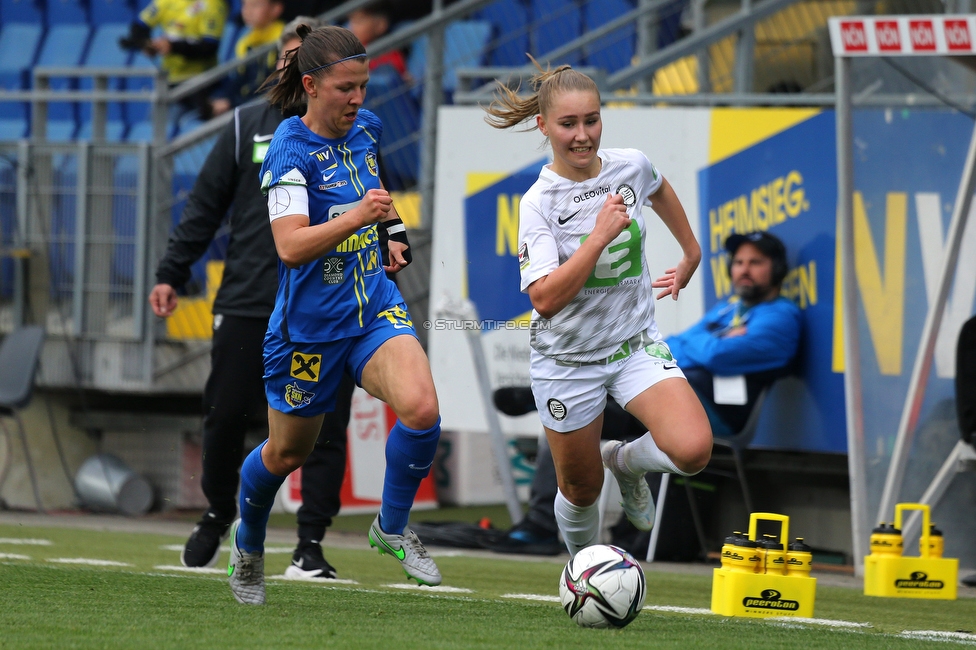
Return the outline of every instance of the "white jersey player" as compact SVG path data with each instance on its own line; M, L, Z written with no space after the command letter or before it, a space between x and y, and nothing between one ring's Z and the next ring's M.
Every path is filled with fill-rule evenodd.
M590 78L566 65L551 71L541 71L532 81L537 93L525 98L503 87L487 110L489 123L498 128L509 128L532 118L553 148L553 159L520 202L519 257L522 290L528 293L533 305L530 374L533 393L553 456L559 486L554 509L559 527L571 555L598 541L599 514L596 502L603 482L603 465L612 471L620 485L625 513L638 529L651 529L655 507L643 474L654 470L690 475L702 470L709 460L713 440L705 411L663 341L654 320L653 288L676 299L701 261L701 252L675 191L641 152L633 149L600 149L602 127L599 90ZM649 205L677 239L684 255L678 264L652 282L644 254L645 227L642 206ZM628 444L610 440L600 445L603 414L608 393L649 428L649 433Z

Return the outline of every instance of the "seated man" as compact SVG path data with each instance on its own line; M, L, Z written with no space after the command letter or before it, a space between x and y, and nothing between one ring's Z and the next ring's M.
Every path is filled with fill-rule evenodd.
M801 331L801 312L793 303L779 294L787 269L785 245L776 237L764 231L743 235L733 233L726 242L733 295L717 304L696 324L681 334L665 339L678 363L701 400L716 436L729 436L741 430L762 390L787 373L798 350ZM557 529L553 513L553 501L557 484L550 455L540 446L535 477L531 486L530 509L521 522L490 548L500 552L540 554L540 549L552 549ZM627 439L644 434L639 422L614 403L608 400L603 431L603 438ZM531 409L510 412L495 400L499 410L510 415L518 415ZM719 388L716 402L716 383Z

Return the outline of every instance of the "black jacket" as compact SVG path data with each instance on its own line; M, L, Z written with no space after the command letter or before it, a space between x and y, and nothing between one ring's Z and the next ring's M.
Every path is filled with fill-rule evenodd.
M260 160L255 161L255 144L264 151L275 130L284 117L279 109L262 101L237 108L233 119L221 132L205 162L187 200L180 223L171 233L166 252L156 271L157 282L180 288L191 278L190 266L203 255L231 206L229 239L222 282L215 299L212 313L239 316L269 318L273 310L278 282L277 266L278 258L272 236L266 201L260 190Z

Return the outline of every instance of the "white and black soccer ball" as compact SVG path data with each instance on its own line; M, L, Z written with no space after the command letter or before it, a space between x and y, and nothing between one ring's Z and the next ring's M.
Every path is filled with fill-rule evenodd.
M559 580L559 593L562 606L573 621L582 627L599 628L613 627L622 628L634 620L643 607L646 594L646 583L643 570L632 556L623 549L609 545L594 545L581 550L565 567Z

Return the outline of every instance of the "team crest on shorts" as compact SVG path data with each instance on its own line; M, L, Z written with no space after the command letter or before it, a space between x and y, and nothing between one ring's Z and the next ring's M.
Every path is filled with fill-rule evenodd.
M673 357L667 344L663 342L654 342L644 348L649 356L661 359L665 361L672 361Z
M549 399L547 402L547 409L554 420L561 421L565 419L567 412L565 405L560 401L556 399Z
M310 404L311 400L315 394L302 389L295 383L285 385L284 399L287 404L293 408L299 408Z
M367 151L365 156L365 160L369 173L374 176L378 176L378 172L376 156L372 151Z
M321 363L321 355L301 352L294 352L292 356L290 371L290 376L296 379L313 382L319 382Z
M617 188L616 193L620 195L624 202L625 206L630 207L636 205L637 200L636 193L630 185L622 184Z

